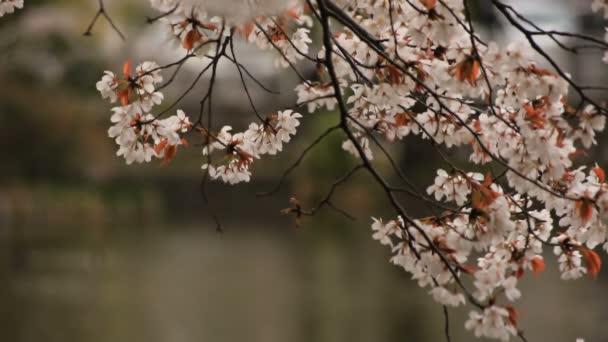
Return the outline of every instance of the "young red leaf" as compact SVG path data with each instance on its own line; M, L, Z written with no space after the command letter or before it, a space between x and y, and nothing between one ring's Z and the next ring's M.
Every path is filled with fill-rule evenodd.
M167 139L163 140L158 144L155 146L154 150L156 154L160 154L165 148L168 143Z
M437 1L438 0L420 0L420 1L429 11L435 8Z
M580 251L585 261L587 268L588 274L596 280L601 267L601 260L599 256L595 251L586 248L580 247Z
M518 312L517 311L514 307L510 306L506 306L505 308L509 313L509 315L508 319L512 326L517 327L518 316Z
M589 222L592 219L594 207L593 206L593 202L587 199L581 199L583 200L578 200L575 205L579 212L579 215L582 221L585 223Z
M531 262L532 270L537 277L538 275L539 274L545 270L545 264L544 259L540 256L536 255L538 256L533 257L530 262Z
M194 49L195 44L201 40L202 39L202 35L195 29L193 29L188 32L185 36L183 42L183 46L186 50L190 51Z
M175 145L170 145L166 146L164 154L162 164L161 162L161 166L166 166L173 158L176 154L177 150L177 146Z
M597 166L592 169L592 170L596 175L597 176L600 183L604 183L605 181L605 171L601 168L598 166Z
M123 65L123 69L122 71L124 76L128 78L129 77L131 77L131 63L130 59L127 59Z

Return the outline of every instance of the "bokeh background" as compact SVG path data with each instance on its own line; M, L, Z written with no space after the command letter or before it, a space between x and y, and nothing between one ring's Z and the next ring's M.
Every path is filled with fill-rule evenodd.
M357 218L354 222L330 211L303 220L300 228L295 228L293 218L279 215L293 195L309 208L324 196L332 182L351 168L354 160L340 151L343 137L336 133L315 149L274 197L258 197L255 193L273 188L278 178L313 138L338 119L335 113L325 112L306 116L297 137L281 155L256 163L252 183L234 187L214 183L208 188L211 201L225 231L218 233L200 194L202 156L200 145L181 150L171 165L125 165L115 154L115 145L107 136L110 107L97 93L94 85L105 69L119 70L123 61L153 59L164 65L180 57L167 44L159 26L146 24L146 17L155 15L144 0L105 0L109 13L128 38L124 43L102 19L97 23L90 38L82 35L96 10L96 0L26 0L26 9L0 19L0 248L0 342L50 342L79 341L95 342L282 341L348 342L444 341L442 309L400 269L388 264L389 252L370 238L370 215L394 217L383 195L363 173L337 192L334 202ZM573 341L579 335L589 341L608 341L608 275L603 271L598 280L561 281L550 255L546 272L538 277L527 277L522 283L523 297L517 305L521 313L520 325L530 341ZM589 11L590 1L547 0L541 1L508 1L545 28L580 31L603 38L604 21ZM274 70L270 56L237 43L241 60L265 83L283 94L274 96L255 90L255 102L265 112L294 104L294 76ZM216 122L245 126L253 117L233 65L220 64L215 103ZM432 182L435 169L441 165L428 147L413 137L392 150L408 176L423 188ZM608 68L601 64L602 51L592 51L580 56L568 55L544 41L544 46L577 79L587 84L605 85ZM503 42L523 39L499 18L483 0L475 8L476 23L485 37ZM165 93L167 105L188 85L202 64L193 60ZM449 311L453 341L475 340L463 327L468 308ZM206 79L178 107L197 114L199 96L207 87ZM608 167L608 149L596 147L588 157ZM426 213L419 203L403 198L406 208L417 217ZM467 155L453 150L452 158L465 160ZM379 167L389 175L386 161L379 160ZM303 73L313 74L313 66L302 66Z

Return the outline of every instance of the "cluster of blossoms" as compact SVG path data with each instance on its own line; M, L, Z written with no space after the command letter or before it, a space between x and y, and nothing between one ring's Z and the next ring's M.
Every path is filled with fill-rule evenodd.
M9 14L14 13L15 9L19 9L23 8L24 4L24 0L0 0L0 17L4 16L5 14Z
M265 154L274 155L281 151L284 143L288 143L296 132L301 115L291 110L278 111L263 118L259 117L260 123L251 123L245 132L232 133L232 126L225 126L215 133L206 128L199 119L194 125L181 109L176 114L167 118L160 118L166 111L156 115L151 114L152 109L162 103L164 96L157 90L163 81L161 72L164 68L153 62L144 62L136 67L134 75L129 61L124 64L121 76L107 70L96 86L103 98L120 105L112 109L111 121L113 125L107 133L120 146L116 154L124 157L127 164L149 162L154 158L162 159L165 165L175 156L179 145L189 145L183 135L197 130L205 140L203 151L205 159L202 167L212 179L219 179L230 184L249 181L251 176L250 167L254 160ZM244 40L265 49L270 44L280 50L279 61L276 65L286 66L302 57L293 51L308 51L308 30L299 26L312 25L312 19L304 14L302 6L291 6L285 16L264 18L264 24L258 24L254 21L239 25L216 16L210 16L195 2L182 2L167 0L151 0L152 6L166 14L161 18L175 47L193 56L201 55L203 59L210 56L214 50L218 53L221 39L230 36L232 31L240 32ZM288 36L288 31L294 31L293 35Z
M230 133L232 127L224 126L216 136L208 136L209 142L203 150L203 155L210 156L213 151L219 150L226 154L214 164L209 156L208 163L203 164L202 169L208 169L212 179L220 179L226 183L233 184L249 181L251 176L250 165L256 159L265 154L274 155L283 150L283 144L291 141L291 136L296 134L296 127L300 125L299 120L301 115L290 110L285 110L268 116L261 124L251 123L246 131L234 134Z
M595 12L602 12L603 15L605 19L608 19L608 1L604 0L593 0L591 7L594 13Z
M538 274L544 270L544 260L541 255L543 246L553 230L553 222L548 210L530 210L531 203L518 196L509 196L488 177L484 180L482 175L471 173L467 174L449 175L443 170L439 170L435 183L428 190L440 199L445 196L447 202L460 202L461 210L421 219L404 221L402 217L387 223L375 218L372 225L373 237L391 248L393 254L391 262L402 267L417 280L420 286L430 288L429 292L438 303L449 306L458 306L464 304L467 297L483 311L471 311L465 327L474 331L475 335L506 340L517 333L517 312L511 303L520 298L521 294L517 287L518 281L528 269ZM465 289L459 280L462 275L471 275L474 290ZM460 189L466 198L451 196L453 189ZM503 294L508 303L501 305L498 300Z
M389 221L373 218L373 238L392 250L390 262L403 268L441 305L456 307L468 302L474 306L464 326L477 336L506 340L518 334L518 313L514 303L522 296L517 284L524 275L544 271L543 247L552 247L563 279L575 279L587 275L597 277L602 263L594 249L599 246L608 252L608 187L602 167L577 167L573 160L596 142L596 134L604 130L606 109L589 101L573 107L568 102L569 80L563 72L544 69L535 60L535 48L520 43L503 46L481 40L469 25L464 0L366 0L330 2L336 7L327 8L330 1L289 1L281 15L254 15L235 18L209 15L197 1L151 0L152 6L164 14L159 18L177 50L215 62L224 55L240 69L238 62L224 52L236 37L259 48L276 51L276 67L296 69L296 63L311 61L316 64L317 75L314 81L305 80L294 89L300 105L306 105L308 112L340 110L341 128L348 135L341 147L371 169L379 138L394 144L414 136L430 141L449 167L438 170L433 184L420 197L442 212L416 220L396 206L399 216ZM103 97L121 104L113 109L110 132L127 162L146 162L155 157L169 162L180 145L186 144L183 134L198 131L203 138L204 171L212 178L231 184L250 181L252 163L266 154L275 155L293 138L302 116L292 110L278 111L250 124L247 129L234 134L230 125L215 132L202 124L201 117L192 124L182 111L164 119L149 113L162 102L160 66L146 61L132 75L127 62L121 77L107 71L97 86ZM504 170L495 177L457 169L443 154L442 149L460 149L477 170L487 168L490 161ZM313 18L323 21L329 10L334 18L349 17L327 34L317 54L311 53ZM593 10L608 13L607 1L593 0ZM460 279L469 277L471 289ZM300 204L294 211L301 215Z
M153 107L160 104L164 95L156 90L157 85L163 81L158 65L153 62L144 62L137 66L133 75L131 69L131 64L128 60L123 66L122 76L115 75L112 71L106 71L102 78L97 84L97 89L103 97L109 99L111 103L119 102L120 106L112 108L111 121L113 125L108 131L109 137L113 138L118 146L117 155L125 158L127 164L149 162L154 158L163 159L163 164L167 163L175 156L178 146L187 144L180 134L187 132L192 125L189 119L182 110L178 110L177 114L161 120L150 113Z
M260 16L255 14L260 10L255 2L239 10L247 12L249 16L235 15L228 17L210 16L202 5L203 1L155 0L150 0L153 8L168 14L160 19L166 29L169 39L190 52L196 52L202 55L201 47L206 46L207 52L213 45L208 43L216 41L222 36L230 35L232 29L236 32L246 41L264 50L275 49L279 51L275 65L287 68L303 58L308 52L309 46L312 41L309 37L310 29L313 23L312 18L304 13L305 7L298 1L286 1L284 14L276 16Z
M533 49L523 44L514 44L504 47L478 41L466 31L463 1L459 0L443 1L418 0L410 2L392 1L358 1L356 5L343 0L341 4L358 24L384 43L384 54L401 63L382 63L386 58L350 30L335 34L334 68L344 92L353 94L348 98L348 122L355 138L344 141L343 148L357 157L373 160L373 152L369 139L372 134L383 136L389 141L401 140L412 134L449 148L470 146L470 162L481 165L494 161L504 165L506 182L502 186L480 174L439 170L434 183L427 191L437 200L455 204L455 209L437 216L414 220L401 216L391 221L373 220L374 238L392 249L391 262L402 267L442 305L456 306L464 304L467 298L480 309L472 311L465 326L479 336L506 340L517 334L517 312L512 303L522 296L516 285L527 269L539 274L544 269L543 246L553 246L563 279L574 279L586 274L596 277L601 264L599 256L593 249L601 245L608 251L606 224L608 220L607 186L601 167L573 169L573 160L579 153L578 148L587 148L596 143L595 134L605 128L605 116L593 104L577 110L567 104L568 81L535 63ZM326 84L301 85L297 92L302 103L325 92ZM323 99L308 104L310 111L335 105ZM472 278L474 289L466 289L459 280L465 274ZM605 1L593 6L606 8ZM499 305L501 295L507 301ZM319 58L326 55L322 48ZM362 157L356 145L365 153Z

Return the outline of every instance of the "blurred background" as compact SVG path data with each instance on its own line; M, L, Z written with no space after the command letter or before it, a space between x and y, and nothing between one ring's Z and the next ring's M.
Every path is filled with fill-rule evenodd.
M181 151L167 168L155 164L126 166L115 154L115 144L107 136L110 107L94 89L104 70L118 70L128 57L135 63L150 59L166 64L180 58L166 43L159 25L146 25L146 16L155 16L145 0L105 0L109 13L128 38L124 43L103 19L97 23L90 38L82 35L95 12L97 0L27 0L25 9L0 19L0 268L0 341L14 342L233 341L352 341L444 341L442 309L400 269L388 263L389 251L370 239L370 216L395 217L380 190L362 173L337 191L334 203L355 216L355 222L330 211L303 220L297 229L292 218L279 215L293 195L308 209L324 197L332 182L353 167L353 159L341 152L342 137L337 132L314 150L274 197L258 197L255 193L273 188L281 174L319 133L338 120L335 112L307 115L295 140L279 155L255 164L253 182L235 187L212 183L209 187L211 203L225 231L218 233L200 194L202 154L197 144ZM527 276L522 283L523 298L517 303L521 327L530 341L571 341L580 336L588 341L608 341L608 272L603 272L597 281L585 278L575 282L562 282L549 255L546 272L536 278ZM602 38L605 32L602 16L589 13L590 1L508 1L544 28L583 32ZM280 96L272 96L251 85L257 105L264 113L295 104L293 75L275 72L270 56L237 43L236 49L243 63L270 88L282 91ZM215 103L217 125L230 122L238 131L254 118L233 65L220 64ZM428 147L414 136L393 151L409 177L424 189L434 178L434 169L442 166ZM545 46L574 78L588 85L604 85L608 77L600 50L579 56L567 55L545 42ZM475 10L476 23L485 37L504 42L523 39L481 0ZM200 61L191 61L165 94L166 104L180 94L201 67ZM450 310L453 342L475 340L462 326L469 308ZM178 107L196 114L199 96L208 86L205 79ZM608 149L595 148L588 157L608 167ZM425 216L426 208L404 197L405 208L416 216ZM379 167L389 175L387 162L379 158ZM466 161L466 156L454 150L452 158ZM304 73L313 74L312 66L301 66Z

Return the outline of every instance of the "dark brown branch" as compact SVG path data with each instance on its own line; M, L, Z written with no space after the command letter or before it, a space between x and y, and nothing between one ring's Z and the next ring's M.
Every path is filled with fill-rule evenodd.
M306 155L326 137L339 128L339 126L332 126L323 133L316 138L308 147L304 149L297 159L289 168L285 170L276 186L272 189L270 191L258 193L257 196L266 196L274 194L279 191L282 185L285 181L288 175L298 167Z
M336 207L331 200L334 193L337 188L341 185L348 181L355 173L363 168L363 165L357 165L349 171L343 176L335 181L330 188L330 189L323 199L322 199L316 207L307 212L305 211L301 212L305 215L314 216L317 211L321 210L324 206L328 206L341 214L349 219L354 221L356 219L345 211Z
M263 123L265 120L261 116L256 107L247 85L242 71L239 63L238 62L234 48L234 44L233 39L230 39L230 51L239 75L242 86L245 92L251 107L255 114L258 119ZM233 31L230 36L233 37Z
M113 29L120 37L125 42L126 38L121 31L120 31L106 11L103 0L98 0L98 10L87 28L83 35L88 36L92 36L92 30L99 17L103 16L104 18L110 25Z
M370 44L374 45L377 49L384 50L384 48L381 43L382 41L377 39L369 33L351 18L351 16L344 12L341 8L331 1L324 1L327 10L327 14L338 20L342 24L350 29L360 37L364 40Z
M177 5L172 8L172 9L157 16L153 17L147 17L146 19L146 23L151 24L159 20L172 14L178 9L179 5Z
M272 39L259 23L256 22L256 27L263 33L267 40L271 45L281 56L288 64L290 67L299 78L301 81L309 85L310 85L310 83L295 66L287 57L281 49L276 45Z
M211 137L212 125L212 104L211 99L213 88L215 84L215 79L217 70L217 66L222 55L224 55L227 47L231 40L231 37L227 37L221 45L218 42L215 53L215 57L211 63L212 67L212 73L208 90L204 98L200 102L200 111L198 120L193 126L193 127L200 123L202 126L202 119L205 102L208 98L208 116L207 127L202 127L208 132L207 141L206 140L208 150L212 141ZM212 159L210 151L207 152L207 166L201 184L201 192L205 201L206 206L211 213L216 225L216 231L223 232L222 227L219 219L215 212L213 207L208 199L206 183L209 178L209 170L212 164ZM219 37L222 37L225 27L223 25ZM199 76L199 78L205 72L203 71Z
M257 84L260 88L269 93L277 95L281 94L280 91L272 90L268 87L266 86L254 76L252 74L244 65L236 61L232 58L229 56L225 56L226 58L234 64L238 65L245 74Z
M449 327L450 327L449 322L449 316L448 309L446 305L443 305L444 325L444 332L446 339L447 342L451 342L450 332Z

